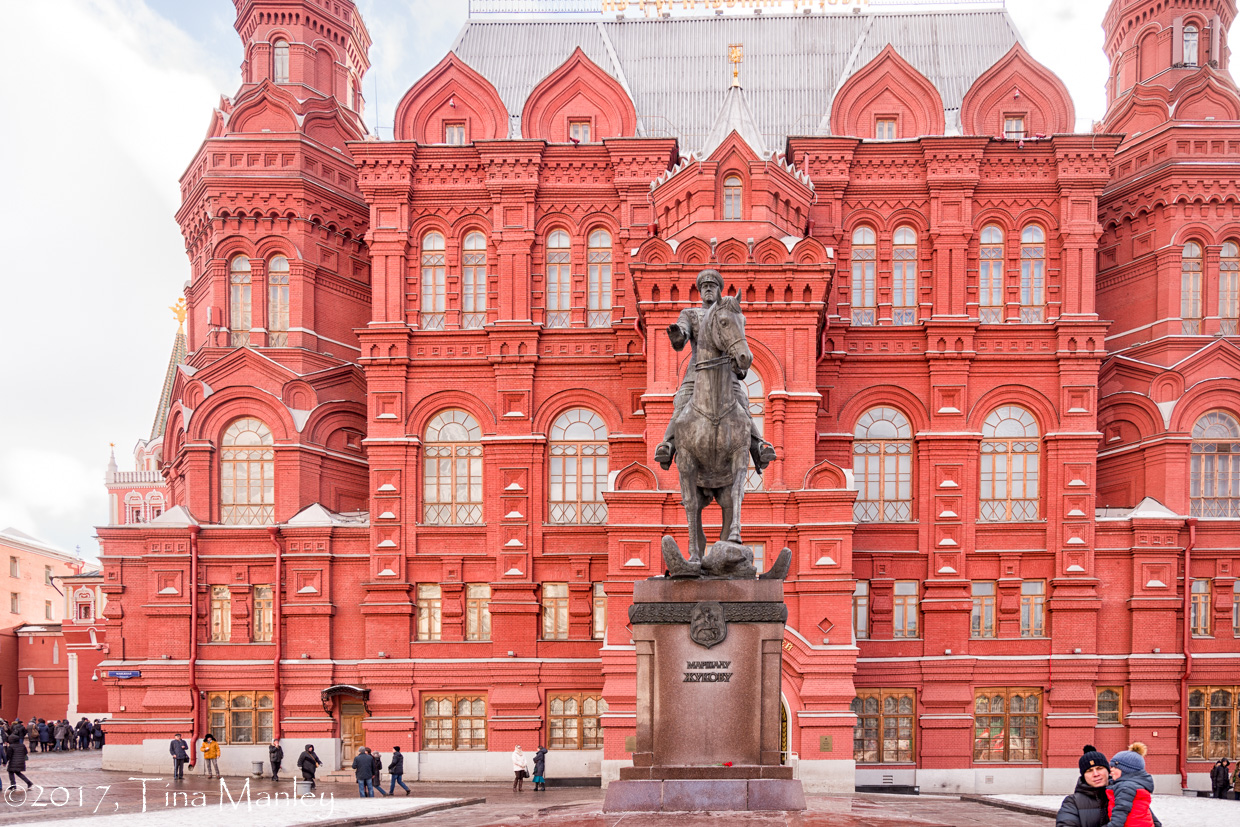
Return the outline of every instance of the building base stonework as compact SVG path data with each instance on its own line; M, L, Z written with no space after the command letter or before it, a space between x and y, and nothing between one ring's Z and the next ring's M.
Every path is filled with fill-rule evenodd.
M804 793L791 768L781 764L779 707L783 627L787 617L782 581L669 579L656 578L636 583L630 616L637 659L637 721L632 766L620 768L620 780L609 783L604 811L791 810L805 809Z

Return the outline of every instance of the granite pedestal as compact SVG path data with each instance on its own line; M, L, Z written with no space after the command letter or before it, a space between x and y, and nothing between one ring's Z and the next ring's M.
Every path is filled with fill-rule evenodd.
M780 695L782 640L787 613L781 580L681 580L657 578L636 583L630 619L636 651L637 709L633 765L620 770L620 780L608 785L604 811L802 810L806 804L800 782L792 778L792 768L780 765Z

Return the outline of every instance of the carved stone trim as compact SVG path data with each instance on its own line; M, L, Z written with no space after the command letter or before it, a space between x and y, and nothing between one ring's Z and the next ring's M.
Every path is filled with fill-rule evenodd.
M787 605L782 602L723 602L724 620L728 622L755 623L786 623L788 614ZM630 624L688 624L695 603L638 603L631 606L628 611Z

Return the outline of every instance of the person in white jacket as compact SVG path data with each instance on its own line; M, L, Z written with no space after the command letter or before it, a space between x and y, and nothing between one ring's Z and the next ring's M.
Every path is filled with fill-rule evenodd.
M512 762L514 774L513 792L523 792L523 779L528 776L528 762L526 757L523 752L521 747L517 744L512 754Z

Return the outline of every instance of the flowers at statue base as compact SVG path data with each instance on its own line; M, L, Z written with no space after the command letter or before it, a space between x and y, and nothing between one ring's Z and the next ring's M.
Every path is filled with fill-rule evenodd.
M733 762L729 761L727 762L723 762L716 765L719 766L727 767L731 767L733 766Z

